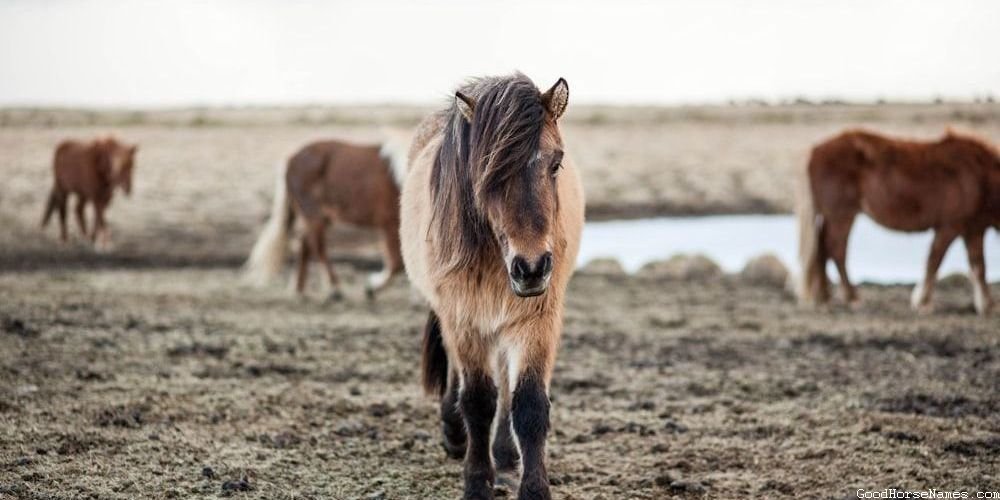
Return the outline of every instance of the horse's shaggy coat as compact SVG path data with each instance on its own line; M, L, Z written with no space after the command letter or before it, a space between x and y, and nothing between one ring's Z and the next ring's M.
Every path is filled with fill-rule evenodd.
M845 299L850 302L857 300L857 292L847 277L846 256L848 237L856 214L862 211L883 226L902 231L919 231L933 229L935 234L922 283L915 288L912 300L913 308L929 309L938 266L954 238L962 237L967 248L976 310L983 315L993 304L985 278L984 236L989 227L1000 227L1000 159L995 148L982 140L949 132L935 142L922 142L893 139L865 131L848 131L816 146L799 185L800 254L802 273L799 294L803 301L826 302L829 298L829 281L825 272L826 262L832 258L839 272Z
M564 292L574 267L583 221L583 195L576 169L565 155L557 121L567 105L568 88L562 79L544 94L521 74L506 77L478 79L460 88L451 107L427 118L418 129L410 153L410 169L401 199L401 230L404 258L411 281L432 307L424 338L424 385L428 391L442 396L441 409L446 451L453 457L465 456L466 498L491 498L495 472L514 473L521 464L519 498L550 498L544 463L544 445L549 423L548 389L561 329Z
M385 259L383 271L369 277L366 287L369 298L383 288L401 271L403 265L399 247L399 182L405 177L406 163L390 144L374 145L360 145L331 140L308 144L289 159L286 167L279 171L271 217L253 249L246 267L251 278L259 283L267 282L277 275L284 265L288 235L297 215L302 217L306 229L301 237L296 289L301 294L305 288L309 261L313 257L324 266L332 289L331 298L340 298L339 281L331 263L327 257L326 230L333 222L344 222L358 226L376 228L381 234Z
M64 243L68 238L66 217L68 198L72 194L78 198L75 208L77 221L82 235L92 241L98 249L110 248L110 232L105 221L105 212L110 204L114 189L120 186L127 196L131 193L132 177L137 146L124 144L111 137L107 137L89 142L65 141L57 146L53 162L54 183L47 202L41 226L46 226L52 214L58 210L60 226L60 238ZM88 202L94 203L95 222L92 231L88 232L85 209Z

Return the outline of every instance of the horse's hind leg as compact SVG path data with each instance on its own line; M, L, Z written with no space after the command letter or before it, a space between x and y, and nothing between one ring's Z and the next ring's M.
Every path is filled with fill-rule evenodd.
M843 214L836 217L831 217L826 220L824 226L824 245L826 246L827 254L835 263L840 277L840 284L845 302L854 305L858 300L857 290L850 281L846 267L846 256L849 236L856 214Z
M87 199L81 195L77 199L75 210L76 219L82 236L87 239L88 234L85 210Z
M331 289L328 299L332 301L340 301L343 297L338 279L332 263L328 257L326 243L326 222L322 221L310 226L309 233L313 251L316 257L322 264L327 274Z
M366 286L366 295L370 300L374 298L376 294L390 285L393 280L403 269L403 262L401 254L399 231L397 224L391 227L383 229L383 235L382 242L384 261L383 268L380 272L369 275Z
M93 241L96 249L100 251L107 251L112 248L111 235L105 217L105 211L108 205L107 201L96 200L94 203L95 221L93 233Z
M959 233L953 227L936 228L926 266L924 280L915 287L911 296L911 306L916 310L927 312L931 309L931 301L936 281L937 272L946 251Z
M64 192L56 199L56 208L58 212L60 228L60 240L65 244L68 240L67 217L67 210L68 196Z
M825 242L826 236L825 217L819 217L819 221L816 230L817 246L815 258L817 262L817 274L816 281L814 285L815 289L816 305L824 304L830 301L830 282L827 274L826 267L829 257Z
M461 459L466 455L467 437L462 415L459 405L459 375L453 368L449 372L446 390L440 404L443 436L443 446L448 456L454 459Z
M992 300L985 274L984 241L984 234L985 230L968 230L964 236L964 240L967 250L970 269L970 279L973 285L974 299L974 305L978 314L983 315L988 314L992 306Z
M296 291L300 295L304 293L306 282L308 275L308 271L310 255L310 247L308 234L303 234L300 239L299 257L298 262L296 283L295 287Z
M41 223L42 228L46 227L52 215L57 209L60 197L65 196L61 192L58 186L53 186L46 203L46 206Z

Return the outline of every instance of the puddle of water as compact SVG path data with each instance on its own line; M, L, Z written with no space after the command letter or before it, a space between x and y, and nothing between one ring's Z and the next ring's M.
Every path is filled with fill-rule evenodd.
M790 269L797 270L797 222L792 215L749 215L739 216L673 217L586 223L578 263L582 265L597 257L613 257L618 259L628 272L634 272L650 261L664 259L676 253L702 253L713 259L727 272L738 272L750 258L765 253L775 253ZM912 233L894 232L881 227L865 216L859 216L852 230L848 251L848 272L854 282L897 283L913 283L922 277L932 237L932 232ZM957 239L947 252L938 276L956 272L968 273L968 264L964 244ZM1000 237L991 229L986 238L986 264L989 281L1000 281ZM831 262L827 273L836 281L836 270Z

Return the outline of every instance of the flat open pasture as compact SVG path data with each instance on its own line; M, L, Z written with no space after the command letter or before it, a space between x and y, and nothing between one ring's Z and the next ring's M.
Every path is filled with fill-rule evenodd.
M458 498L462 465L447 459L441 447L436 402L422 395L418 384L420 337L426 313L401 279L374 303L362 298L363 274L379 266L371 234L351 228L338 231L332 249L348 297L329 305L316 288L301 300L280 285L265 290L247 287L237 272L269 210L276 165L306 141L332 136L372 141L385 128L406 129L426 110L418 108L319 108L315 110L198 110L150 112L0 111L0 372L0 498ZM976 317L967 281L952 278L941 282L935 315L921 316L909 311L909 286L861 286L862 306L801 310L783 289L746 283L735 276L686 280L592 272L580 272L570 284L562 345L553 380L549 470L555 498L854 498L857 488L1000 490L1000 315ZM948 123L1000 140L1000 105L943 105L734 107L645 109L572 107L563 132L582 171L592 218L679 214L788 212L793 205L792 186L812 144L844 127L862 125L920 138L936 137ZM77 239L60 247L55 228L37 229L51 180L52 147L63 138L91 136L108 131L140 144L133 197L115 199L108 216L117 248L110 254L95 254Z

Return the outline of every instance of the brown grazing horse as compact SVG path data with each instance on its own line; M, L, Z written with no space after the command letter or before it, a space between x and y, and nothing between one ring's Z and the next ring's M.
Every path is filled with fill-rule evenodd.
M907 141L889 138L865 131L847 131L815 147L799 188L800 257L802 268L799 296L803 301L824 302L829 300L829 281L825 271L827 259L833 259L839 272L845 301L855 302L858 296L846 273L846 254L848 238L855 216L862 211L882 226L901 231L935 230L923 282L915 287L911 303L917 310L929 310L937 271L945 252L955 238L962 237L967 248L976 311L985 315L992 303L985 278L984 235L989 227L1000 227L1000 158L995 148L981 140L948 132L939 140L932 142Z
M286 168L279 172L271 215L267 225L255 244L245 267L250 278L259 284L267 283L279 274L284 265L289 233L297 215L302 217L305 227L301 239L296 286L297 292L301 294L305 288L310 258L315 258L324 266L332 289L329 299L338 300L342 297L337 276L327 255L326 230L332 223L339 222L378 229L382 235L384 267L380 273L369 275L365 291L369 298L388 285L403 268L399 245L399 192L406 170L405 161L389 143L378 145L361 145L332 140L307 144L288 160Z
M549 426L549 386L561 330L565 289L574 269L584 219L582 186L575 167L566 155L557 122L568 102L568 86L562 78L544 94L524 75L478 79L460 88L452 105L422 122L410 150L411 169L404 187L401 202L403 253L408 276L432 307L424 334L423 383L427 392L440 396L445 449L452 458L464 457L465 499L491 499L497 472L519 484L518 499L550 499L545 462L545 441Z
M120 187L126 195L130 195L137 145L126 145L111 137L107 137L89 142L65 141L57 146L53 163L54 181L47 203L42 222L43 229L55 211L59 211L60 237L64 243L68 239L66 215L69 195L74 194L77 199L75 209L77 222L84 237L90 239L98 250L110 249L110 233L104 215L111 201L115 187ZM88 234L85 208L88 202L94 203L95 223L92 231Z

